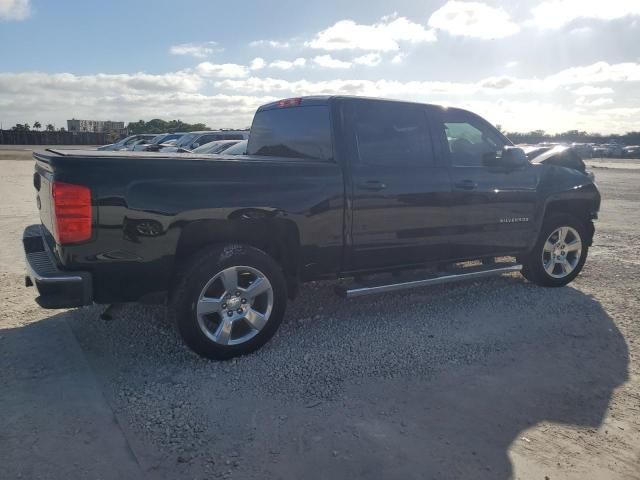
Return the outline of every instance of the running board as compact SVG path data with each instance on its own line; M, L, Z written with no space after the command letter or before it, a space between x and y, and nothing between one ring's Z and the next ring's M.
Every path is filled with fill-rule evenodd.
M495 265L485 266L477 268L465 268L456 273L452 272L444 272L438 275L432 277L409 281L379 285L366 286L362 285L342 286L337 287L336 292L341 296L347 298L352 298L366 295L390 292L395 291L443 284L466 280L470 280L497 275L521 271L523 265L517 264L504 264L498 268L496 263Z

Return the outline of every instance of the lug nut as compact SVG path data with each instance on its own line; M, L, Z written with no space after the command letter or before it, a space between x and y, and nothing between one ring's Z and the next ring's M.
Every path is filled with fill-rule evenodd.
M227 313L229 317L233 316L233 311L229 310Z
M222 304L222 309L226 309L227 308L227 304L225 303Z
M246 304L247 302L247 301L244 297L241 301L242 304Z
M240 296L240 292L238 290L235 294L236 297L239 297Z
M243 313L243 309L239 308L238 310L237 308L237 313L240 314L242 314Z

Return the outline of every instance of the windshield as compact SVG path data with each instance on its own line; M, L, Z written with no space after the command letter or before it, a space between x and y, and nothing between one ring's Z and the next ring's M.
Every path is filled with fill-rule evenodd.
M181 147L190 145L195 139L195 138L199 136L200 135L195 133L191 133L185 135L176 142L176 146Z
M237 143L238 142L232 141L214 141L201 146L193 150L194 154L195 153L216 154L224 151Z
M137 135L133 135L120 140L121 141L116 142L117 145L124 145L129 144L133 141L139 138L138 137Z
M225 154L234 155L242 155L246 154L247 146L248 141L244 140L239 142L225 150L224 151Z

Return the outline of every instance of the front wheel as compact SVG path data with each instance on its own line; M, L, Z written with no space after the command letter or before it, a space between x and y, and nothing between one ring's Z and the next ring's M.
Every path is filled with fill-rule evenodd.
M566 285L575 279L582 269L587 258L588 251L587 238L587 229L583 222L573 217L565 215L553 215L545 221L539 237L533 250L525 257L521 259L523 266L522 273L525 278L535 284L548 287L560 287Z
M265 253L252 247L233 245L209 250L195 256L181 275L172 299L172 308L175 315L178 330L187 346L200 355L213 359L222 360L250 353L265 344L275 333L283 318L287 301L286 288L283 274L277 263Z

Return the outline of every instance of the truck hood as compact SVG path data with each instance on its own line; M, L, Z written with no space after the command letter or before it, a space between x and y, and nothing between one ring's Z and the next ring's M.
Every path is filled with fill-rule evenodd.
M566 146L556 146L530 159L531 162L535 164L540 164L560 166L576 170L582 173L586 173L586 165L580 156L572 147Z

